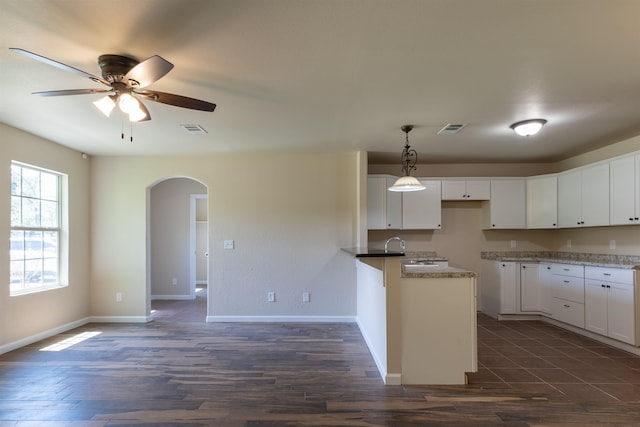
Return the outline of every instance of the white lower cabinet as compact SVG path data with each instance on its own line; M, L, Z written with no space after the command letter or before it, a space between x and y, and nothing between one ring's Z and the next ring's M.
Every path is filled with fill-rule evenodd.
M518 290L519 284L518 277L518 273L515 262L500 262L498 268L499 268L500 298L500 314L515 314L519 312L518 295Z
M551 278L552 282L551 295L551 317L565 323L582 328L584 328L585 323L584 292L584 266L561 264L551 264Z
M520 267L520 310L524 313L542 313L551 314L550 270L551 268L549 264L540 263L519 263Z
M635 319L634 270L617 269L594 267L585 267L585 329L618 340L635 345Z

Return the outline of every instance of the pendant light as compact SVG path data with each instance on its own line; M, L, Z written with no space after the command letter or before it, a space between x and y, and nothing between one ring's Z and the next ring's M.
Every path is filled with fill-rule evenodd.
M392 186L388 188L389 191L404 192L424 190L425 186L420 183L415 177L410 176L410 172L416 169L417 157L417 152L409 146L408 133L413 129L413 125L405 125L400 128L406 135L406 142L403 150L401 154L401 159L402 169L404 176L400 177Z

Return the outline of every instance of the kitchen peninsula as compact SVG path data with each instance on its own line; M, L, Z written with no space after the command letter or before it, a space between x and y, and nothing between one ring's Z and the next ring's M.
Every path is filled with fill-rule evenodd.
M448 266L446 259L439 257L433 252L407 253L346 249L356 258L357 276L357 322L385 383L389 385L412 384L466 384L466 372L477 372L476 285L476 273Z

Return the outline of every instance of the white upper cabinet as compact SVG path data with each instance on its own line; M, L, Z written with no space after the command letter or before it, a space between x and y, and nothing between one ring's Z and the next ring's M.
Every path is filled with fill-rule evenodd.
M402 193L388 191L388 188L394 183L397 178L389 175L369 175L367 181L367 225L369 230L390 229L402 229Z
M523 178L515 178L513 179L507 179L491 180L491 197L488 203L488 213L485 223L486 227L490 229L521 229L526 228L526 180Z
M472 179L442 179L442 200L489 200L491 195L490 192L490 180Z
M558 223L561 228L601 226L609 225L609 163L603 163L570 171L558 175Z
M425 186L425 190L402 193L402 229L441 229L441 182L438 180L430 180L420 179L419 181Z
M557 175L547 175L527 178L526 187L527 200L526 201L526 212L527 228L534 229L548 229L557 228L558 220Z
M640 223L640 195L637 194L640 189L640 156L629 156L610 161L610 225L617 225L636 224Z

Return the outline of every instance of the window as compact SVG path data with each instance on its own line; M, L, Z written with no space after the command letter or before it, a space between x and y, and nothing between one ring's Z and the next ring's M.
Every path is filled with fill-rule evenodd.
M10 252L10 294L14 295L60 287L60 281L61 191L61 174L14 162L11 167L11 217Z

